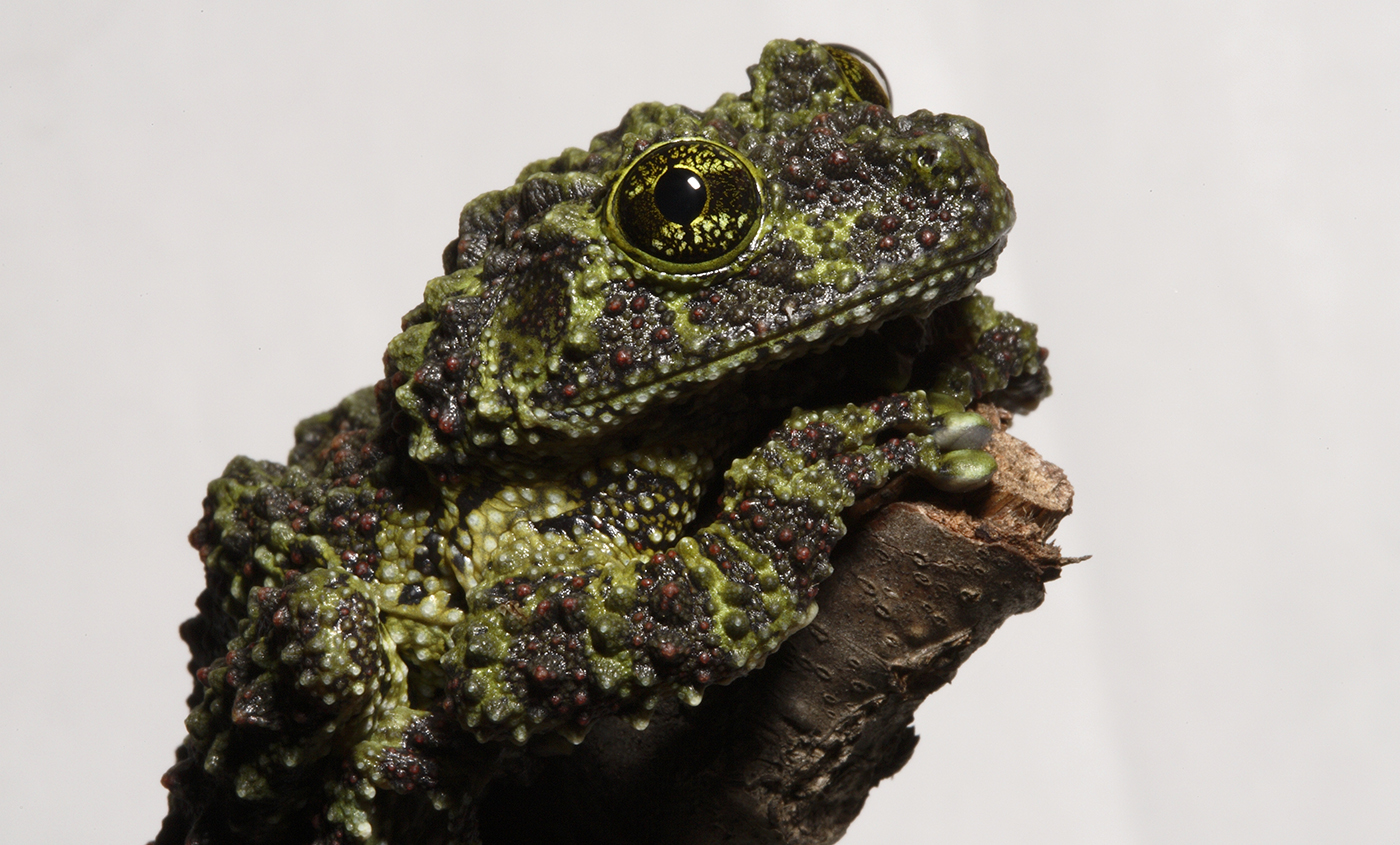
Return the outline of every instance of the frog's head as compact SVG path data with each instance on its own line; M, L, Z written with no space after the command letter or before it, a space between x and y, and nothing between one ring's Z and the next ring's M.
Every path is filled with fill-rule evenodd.
M429 464L499 453L536 454L643 426L659 416L650 410L728 385L743 373L828 347L904 314L923 314L966 293L991 270L1015 215L980 126L964 118L921 111L895 117L879 70L852 49L806 42L773 41L750 71L751 92L724 96L703 114L678 105L638 104L615 130L596 136L588 150L573 149L527 167L512 187L480 196L462 210L459 235L443 254L447 275L434 279L386 354L383 408L409 436L412 456Z

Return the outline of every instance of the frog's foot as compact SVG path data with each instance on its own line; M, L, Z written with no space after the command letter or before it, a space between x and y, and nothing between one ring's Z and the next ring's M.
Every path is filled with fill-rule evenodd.
M223 655L196 673L205 693L186 721L188 762L177 763L171 778L194 789L222 795L227 802L197 823L216 826L239 841L263 841L320 798L325 759L359 735L391 701L404 698L401 665L381 632L375 603L364 581L344 571L317 569L304 573L290 573L281 586L262 585L248 591L247 613ZM190 841L207 841L192 834Z
M925 435L911 435L909 439L919 446L919 459L913 470L940 489L950 492L965 492L987 484L996 470L996 460L983 450L993 433L992 425L978 413L963 410L952 398L935 394L928 399L935 408L952 408L934 416L930 433Z

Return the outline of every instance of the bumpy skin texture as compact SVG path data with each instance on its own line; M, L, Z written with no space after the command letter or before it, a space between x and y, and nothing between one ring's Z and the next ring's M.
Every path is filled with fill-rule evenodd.
M190 536L208 570L198 615L181 629L194 654L189 735L170 774L171 812L158 842L387 842L413 839L404 805L446 814L460 839L471 840L471 802L508 744L581 737L595 719L616 714L642 725L662 695L697 702L706 687L748 673L816 612L815 596L854 498L908 469L955 490L983 484L995 465L979 448L988 429L966 404L989 393L1024 411L1049 392L1033 327L997 310L973 286L993 269L1014 215L980 127L967 119L922 111L896 118L848 54L808 42L773 41L750 72L751 92L724 96L708 111L643 103L589 146L528 166L514 185L470 202L437 277L388 348L382 381L299 425L288 465L238 458L210 486L203 519ZM729 177L752 180L759 203L716 221L704 237L733 250L697 272L637 245L611 193L631 165L671 139L704 139L699 148L734 156ZM711 181L706 209L722 208L724 187Z

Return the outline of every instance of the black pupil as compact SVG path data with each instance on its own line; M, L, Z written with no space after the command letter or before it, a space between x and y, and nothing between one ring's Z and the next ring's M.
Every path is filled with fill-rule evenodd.
M672 167L657 180L654 190L654 200L658 211L670 221L683 225L688 224L701 214L704 209L707 197L707 192L703 181L697 173L684 168Z

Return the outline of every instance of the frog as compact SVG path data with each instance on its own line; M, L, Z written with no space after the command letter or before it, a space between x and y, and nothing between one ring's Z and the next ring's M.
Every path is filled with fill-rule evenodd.
M975 286L994 270L1016 213L981 126L959 115L892 112L889 84L873 59L845 45L775 40L748 71L750 91L723 95L707 110L643 102L588 145L526 166L514 184L468 202L436 276L387 346L382 379L299 425L286 463L236 457L210 486L190 541L203 562L207 584L181 633L193 655L187 734L167 775L171 810L156 842L396 842L416 838L413 819L436 818L460 841L472 841L473 804L510 750L581 742L599 719L623 719L642 729L662 700L698 704L708 688L742 679L813 618L853 502L910 473L951 495L971 495L994 476L989 420L969 407L980 400L1025 413L1050 392L1035 326L1000 310Z

